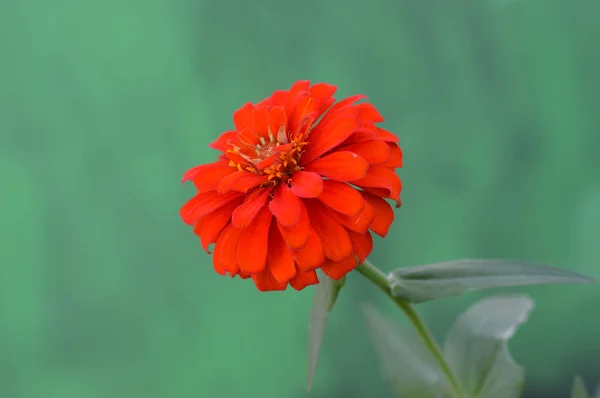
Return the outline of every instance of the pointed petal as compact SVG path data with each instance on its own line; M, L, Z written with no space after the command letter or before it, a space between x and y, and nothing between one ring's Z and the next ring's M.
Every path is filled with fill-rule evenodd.
M269 207L272 213L283 226L290 227L295 225L299 221L301 214L301 201L291 190L284 182L276 187L274 196L269 205Z
M349 272L355 269L358 265L357 258L353 255L349 257L340 261L336 262L329 260L324 263L321 269L326 275L335 280L339 280Z
M269 114L269 108L266 106L260 106L254 108L253 115L253 128L256 133L260 136L265 138L268 136Z
M363 103L356 105L359 110L359 117L362 122L369 121L367 122L376 123L382 122L385 120L380 113L376 109L373 104L369 103Z
M201 170L193 179L194 185L199 193L202 192L215 191L217 188L221 180L228 175L234 173L236 169L227 165L221 165Z
M267 207L263 207L259 213L248 227L241 230L242 231L237 249L237 258L242 272L250 274L258 273L265 270L268 247L268 239L271 221L272 217L271 213Z
M309 171L317 173L325 177L340 181L351 181L361 179L367 176L369 164L365 159L354 153L346 151L339 151L330 154L316 160L304 166L305 171Z
M401 148L395 143L387 143L390 151L390 155L386 162L385 162L380 165L390 168L398 168L403 166L403 154Z
M354 103L362 99L366 99L367 97L361 94L357 94L346 98L332 105L322 119L322 122L328 122L343 113L346 109L350 107L354 108ZM354 113L357 115L358 117L358 113Z
M394 212L391 206L382 198L371 195L367 193L363 193L363 196L368 203L372 206L375 216L369 228L378 235L382 237L386 236L394 219Z
M233 117L235 126L237 131L240 131L245 128L252 128L252 117L254 106L251 102L248 102L241 107L241 108L234 112Z
M368 201L365 200L365 204L362 211L358 215L354 216L350 216L342 214L338 212L333 211L332 213L336 218L337 221L349 230L359 233L363 233L367 231L371 225L375 217L375 213L373 208Z
M325 206L318 201L313 199L307 199L305 202L309 215L311 223L323 246L323 250L326 257L334 261L340 261L348 257L352 254L352 244L346 230L329 212Z
M269 246L267 258L267 264L273 277L279 282L286 283L296 276L296 266L291 251L287 246L276 225L272 224L270 229L269 242Z
M287 131L287 114L286 116L285 108L281 106L278 106L271 109L269 114L268 127L269 131L275 138L279 138L278 134L281 130L284 134L288 132ZM287 143L287 138L285 141L281 141L277 140L282 143Z
M309 238L310 228L310 222L307 210L304 204L301 201L301 213L299 221L293 226L287 227L278 222L277 223L279 230L289 248L293 249L298 249L303 247L307 242Z
M219 274L224 276L228 274L226 270L221 264L220 255L221 245L215 244L214 254L212 258L214 270Z
M387 190L387 195L384 197L396 200L396 207L400 207L400 194L402 187L401 181L394 171L383 166L377 165L371 165L368 170L366 176L363 178L351 181L352 184L360 187L377 188L382 188Z
M370 254L373 248L373 244L372 237L369 231L362 233L357 233L353 231L348 231L349 236L352 242L354 252L358 258L359 263L363 263Z
M222 195L214 191L207 192L198 194L182 206L180 210L180 215L185 224L192 225L198 220L224 206L234 200L238 199L242 194L235 192L230 192Z
M220 182L216 190L220 193L225 193L231 191L246 192L250 189L258 186L267 181L268 177L267 175L261 175L245 171L237 171L224 177Z
M376 140L376 128L371 125L361 125L361 130L355 132L346 139L340 146L338 150L342 150L341 147L345 147L347 145L361 143L367 141Z
M307 91L310 85L310 81L306 80L301 80L303 81L298 81L293 84L289 91L285 105L286 113L289 115L293 114L293 113L302 93Z
M286 101L289 94L289 90L275 90L272 94L270 98L270 106L274 108L275 107L284 106Z
M209 147L220 151L225 152L226 150L231 148L229 141L237 137L237 132L235 131L229 131L220 135L215 141L210 144L209 143Z
M242 203L242 198L240 197L205 217L199 232L202 246L205 251L210 254L208 247L210 244L215 243L222 231L231 221L232 214L237 207Z
M238 228L242 229L248 226L256 216L262 208L266 206L270 194L273 188L266 189L258 188L246 195L242 204L233 211L232 218L233 224Z
M248 145L255 146L261 143L259 135L256 133L254 129L249 128L245 128L241 130L240 130L237 136L238 139L243 143Z
M390 157L390 148L387 143L377 140L369 140L367 141L359 142L341 147L340 147L339 151L348 151L356 154L362 157L370 164L380 164L386 162Z
M321 107L321 102L317 99L311 97L308 91L299 97L292 114L290 118L291 122L290 126L293 133L292 136L297 137L305 122L306 123L312 124L312 121L316 119L320 116L318 112Z
M218 161L213 163L207 164L199 165L187 170L184 174L182 180L182 184L189 180L194 179L198 174L220 167L228 166L228 161Z
M356 216L361 212L364 207L365 202L364 199L358 190L343 182L331 180L323 180L324 187L323 191L317 199L334 210L342 214L350 216Z
M311 86L309 90L311 94L311 96L321 101L324 101L332 97L337 90L337 86L325 83L317 83Z
M236 254L241 234L241 230L237 229L233 224L229 224L222 232L217 240L215 247L215 258L219 253L220 267L224 269L233 276L239 273L240 269Z
M270 291L281 291L286 290L288 284L278 282L271 274L267 268L263 272L251 275L252 278L258 290L263 292Z
M310 134L310 143L306 148L306 152L302 155L301 164L305 164L312 161L340 144L353 133L361 128L356 114L350 114L338 117L326 125L322 119L314 128Z
M309 198L315 198L319 196L323 190L323 178L318 174L313 172L301 171L297 171L292 174L290 181L291 185L291 189L298 197Z
M319 117L335 102L335 98L332 97L337 90L336 86L324 83L317 83L309 89L311 97L318 100L321 105L317 111L317 117Z
M289 283L294 289L299 291L303 289L308 286L318 284L319 282L317 275L315 271L310 271L306 272L304 271L298 270L296 275Z
M377 139L386 142L398 142L399 140L397 136L390 132L384 129L378 127L377 130Z
M321 241L315 230L311 226L308 239L306 243L302 248L293 251L294 258L299 269L303 271L311 271L321 266L325 260L325 255Z

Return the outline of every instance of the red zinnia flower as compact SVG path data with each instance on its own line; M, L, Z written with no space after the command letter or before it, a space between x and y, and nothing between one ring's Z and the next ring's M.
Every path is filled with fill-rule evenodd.
M198 193L181 208L180 214L185 223L193 226L205 251L214 242L213 265L218 274L252 278L260 291L285 290L288 284L298 290L319 282L315 270L319 268L332 279L340 279L364 260L372 250L372 238L368 230L385 237L394 218L393 210L384 198L392 199L400 206L401 182L394 169L402 166L402 153L395 135L377 126L383 119L371 103L355 104L366 96L356 95L334 103L335 86L322 83L311 85L309 81L298 81L288 90L278 91L257 104L247 103L233 115L235 130L224 133L210 146L222 152L217 162L195 167L185 173L182 181L192 180Z

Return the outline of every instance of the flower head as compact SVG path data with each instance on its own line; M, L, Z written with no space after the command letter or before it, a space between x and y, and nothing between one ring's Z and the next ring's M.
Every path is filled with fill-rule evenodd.
M393 210L385 199L391 199L400 207L401 181L395 173L396 168L402 167L402 153L395 135L377 126L384 119L371 103L356 103L367 97L356 95L335 103L333 95L337 87L322 83L311 85L309 81L298 81L288 90L275 91L271 96L256 104L248 103L233 114L235 129L224 133L209 146L222 152L216 162L192 168L184 174L183 181L192 180L198 193L182 207L180 213L184 222L194 227L204 249L209 253L209 245L214 244L213 263L218 274L252 278L260 291L283 290L289 285L298 290L319 282L315 270L319 268L332 279L339 279L352 270L371 253L373 245L370 231L385 237L394 218Z

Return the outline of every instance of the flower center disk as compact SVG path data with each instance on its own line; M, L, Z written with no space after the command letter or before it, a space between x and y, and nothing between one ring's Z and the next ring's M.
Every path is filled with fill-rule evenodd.
M308 132L290 139L285 125L282 125L276 135L269 128L266 134L262 135L250 129L245 129L238 133L236 138L229 142L231 148L226 151L229 161L229 165L236 168L240 171L245 171L261 175L268 175L267 185L276 185L281 181L286 182L294 171L301 170L299 164L300 158L308 142L304 140Z

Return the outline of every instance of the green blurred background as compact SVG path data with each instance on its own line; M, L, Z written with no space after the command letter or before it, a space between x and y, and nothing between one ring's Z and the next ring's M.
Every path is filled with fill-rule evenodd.
M364 92L387 119L383 126L399 134L405 155L403 203L387 239L378 239L371 260L384 269L465 257L505 257L554 264L600 278L600 2L593 0L356 0L300 1L103 0L0 0L0 261L0 396L8 398L304 397L307 319L313 291L260 294L250 282L217 276L193 233L179 218L178 209L193 193L193 187L179 185L184 170L217 157L206 145L232 126L231 113L247 101L256 101L303 78L339 85L338 98ZM565 397L573 375L581 372L590 386L600 378L600 288L586 285L537 287L515 291L532 293L538 308L510 344L515 358L528 369L527 397ZM402 317L359 276L352 275L331 318L312 397L390 397L390 387L380 378L375 354L356 306L370 301L402 323ZM482 294L469 295L420 306L441 339L455 317Z

